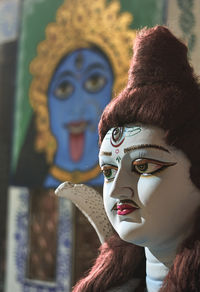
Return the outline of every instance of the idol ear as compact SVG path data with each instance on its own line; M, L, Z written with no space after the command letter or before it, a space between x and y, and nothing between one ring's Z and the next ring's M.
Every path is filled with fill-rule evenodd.
M113 235L113 230L111 225L108 219L104 209L103 200L100 194L96 190L91 187L87 186L83 184L75 184L68 182L64 182L55 190L55 194L60 197L63 197L68 199L79 208L79 209L88 220L94 228L98 236L101 243L104 243L109 237Z

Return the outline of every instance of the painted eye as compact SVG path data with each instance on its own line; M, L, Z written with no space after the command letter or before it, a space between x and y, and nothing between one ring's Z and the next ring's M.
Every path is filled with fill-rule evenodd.
M60 99L65 99L69 97L72 93L74 89L73 85L68 81L64 80L66 81L61 82L55 90L54 93L55 96Z
M147 159L137 159L133 161L132 166L132 171L134 171L139 174L148 175L156 173L156 172L161 170L167 167L175 165L177 163L171 162L164 162L155 160Z
M102 76L104 75L97 74L93 74L93 75L89 77L86 81L84 85L84 87L88 92L93 93L100 91L105 85L106 83L106 77Z
M105 165L101 168L106 182L108 182L112 181L115 177L118 169L117 168L117 167Z
M135 165L135 169L139 172L142 173L148 170L149 166L149 164L147 163L143 163L145 164Z

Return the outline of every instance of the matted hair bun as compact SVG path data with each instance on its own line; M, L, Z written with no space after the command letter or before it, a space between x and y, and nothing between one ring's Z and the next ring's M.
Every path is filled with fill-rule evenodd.
M136 39L134 43L133 52L134 52L129 72L129 84L132 88L149 84L160 83L177 83L182 84L185 88L185 83L191 82L193 78L193 70L189 64L187 56L187 48L184 43L177 39L166 27L162 26L158 26L148 29L144 28L138 33Z

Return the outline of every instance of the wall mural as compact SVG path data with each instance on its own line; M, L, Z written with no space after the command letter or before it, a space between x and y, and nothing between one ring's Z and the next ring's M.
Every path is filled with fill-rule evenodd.
M76 183L84 182L93 185L101 185L104 181L98 165L98 140L97 127L100 116L104 108L111 98L125 86L127 72L130 60L129 55L135 32L129 28L133 16L129 13L120 13L120 3L115 1L108 4L103 0L94 1L90 3L86 0L65 1L56 13L56 22L48 24L46 28L46 39L38 44L37 55L30 64L30 71L33 76L29 91L29 98L33 111L35 132L32 151L43 155L43 159L47 165L46 174L41 174L43 181L38 183L37 178L39 174L36 160L30 162L30 140L27 136L24 145L28 150L21 151L14 180L15 185L42 185L46 187L57 187L59 183L66 180ZM23 171L27 163L31 166L31 170ZM35 167L38 175L32 175Z
M23 2L22 21L22 29L20 41L18 74L17 79L17 92L12 170L12 185L9 198L8 258L6 291L44 291L66 292L71 290L72 280L72 259L74 219L73 215L74 211L70 202L57 199L58 203L52 201L50 197L51 189L57 187L59 183L66 180L76 183L82 182L95 186L102 186L103 180L98 163L98 140L97 127L100 116L107 103L125 86L130 54L135 32L130 26L132 19L132 14L120 11L120 2L100 0L90 2L86 0L74 0L60 1L60 7L56 7L55 1L49 0L43 0L35 1L29 0ZM48 254L45 244L48 240L48 226L54 226L53 230L59 230L51 237L56 238L56 254ZM42 267L45 261L50 263L56 256L56 260L49 275L43 275L46 269ZM44 19L48 14L53 16L53 6L56 17L54 22L50 21L44 26ZM49 209L43 226L39 216L44 215L51 201L54 209ZM38 18L45 29L45 35L42 34ZM53 221L53 211L58 218L57 224ZM32 208L33 201L38 208ZM46 7L49 13L44 13ZM38 21L33 20L33 14ZM40 35L36 41L36 34Z

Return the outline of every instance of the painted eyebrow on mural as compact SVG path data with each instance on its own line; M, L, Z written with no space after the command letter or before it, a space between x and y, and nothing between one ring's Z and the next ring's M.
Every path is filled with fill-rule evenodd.
M153 144L142 144L140 145L132 146L124 149L124 153L125 153L136 150L140 149L149 148L153 148L164 151L170 153L169 150L168 150L162 146Z
M76 77L76 76L73 72L68 70L69 71L65 71L61 73L58 77L58 80L64 77L71 76L72 77Z
M86 68L85 73L86 73L92 70L93 69L100 69L105 70L106 69L105 66L101 65L103 64L98 63L94 63L90 65Z

